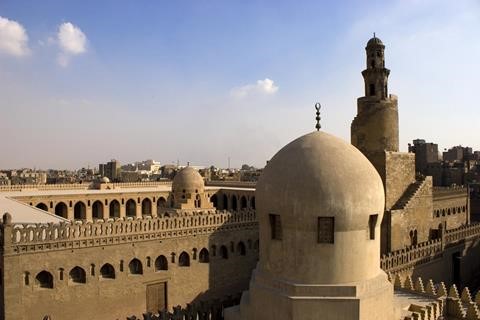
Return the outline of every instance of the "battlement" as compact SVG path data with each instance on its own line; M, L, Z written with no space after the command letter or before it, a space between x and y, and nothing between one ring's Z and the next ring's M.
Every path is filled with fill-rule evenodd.
M3 216L3 223L0 224L1 238L5 256L33 252L39 252L111 245L192 236L208 234L216 232L245 229L250 229L259 227L254 210L245 210L233 213L231 212L210 210L212 211L200 211L188 216L141 218L137 219L127 218L120 218L116 220L90 222L84 223L78 222L74 223L46 224L12 224L8 213Z
M420 278L416 278L415 281L408 275L404 280L397 274L394 278L390 277L390 281L392 281L397 294L400 293L411 293L417 296L417 300L423 302L418 304L414 301L408 309L411 315L404 317L404 320L422 319L425 320L448 319L463 320L480 320L480 313L479 309L480 299L480 292L478 292L473 300L469 288L465 286L460 295L455 284L447 289L446 284L442 282L435 284L430 278L426 283Z
M465 186L459 186L441 187L435 186L437 187L433 187L433 194L434 198L437 197L449 196L454 195L467 195L468 188Z
M255 188L256 186L256 182L254 181L230 181L217 180L213 181L206 181L205 184L206 186L223 187L227 187L246 188Z
M400 272L405 269L411 268L417 265L422 264L436 258L442 254L443 248L441 239L434 240L431 240L427 242L420 243L416 245L395 251L390 252L387 254L382 255L381 262L381 267L384 271L392 273Z
M381 267L384 271L395 274L402 271L437 258L441 256L443 251L446 246L452 246L462 241L480 237L480 223L463 226L455 229L447 230L442 238L420 243L416 245L390 252L381 256Z
M15 192L22 191L39 190L43 191L54 190L83 190L98 189L99 185L95 183L77 183L73 184L36 184L16 185L0 186L0 192ZM171 185L173 181L149 181L147 182L134 182L112 183L107 183L101 184L102 189L135 188L156 187L160 186Z

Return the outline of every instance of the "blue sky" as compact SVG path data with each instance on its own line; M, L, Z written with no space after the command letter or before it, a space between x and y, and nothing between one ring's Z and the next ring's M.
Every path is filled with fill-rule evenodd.
M260 166L289 141L314 129L315 101L322 102L322 125L324 130L349 141L350 123L356 113L356 99L363 94L363 81L360 73L365 67L365 44L375 31L386 45L386 66L391 69L389 91L399 96L401 149L405 150L412 139L423 138L438 143L441 149L460 144L480 149L477 133L480 121L480 106L476 97L480 75L480 2L476 0L320 1L44 1L1 0L0 5L0 141L0 167L73 168L96 164L115 158L124 163L150 158L166 163L174 162L226 166L229 156L233 167L245 163Z

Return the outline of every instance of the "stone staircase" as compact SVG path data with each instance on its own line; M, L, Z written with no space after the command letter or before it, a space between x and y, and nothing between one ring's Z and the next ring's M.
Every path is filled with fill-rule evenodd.
M416 181L408 186L404 193L391 209L394 210L401 210L407 208L408 206L411 202L416 196L422 188L422 187L425 183L425 178L421 178L421 179Z

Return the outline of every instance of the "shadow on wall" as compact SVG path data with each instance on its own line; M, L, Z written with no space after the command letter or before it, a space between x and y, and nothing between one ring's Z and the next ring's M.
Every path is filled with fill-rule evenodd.
M177 264L177 268L187 268L195 264L205 265L208 275L208 289L198 295L185 307L168 305L166 298L168 296L166 287L151 288L158 292L151 292L153 297L157 297L157 301L149 301L149 293L147 288L147 313L143 315L144 319L183 319L187 316L202 319L208 316L208 319L223 319L223 309L238 304L243 291L247 290L252 272L258 260L258 225L254 210L246 206L241 209L227 211L222 208L227 208L229 204L218 200L219 194L211 195L211 200L217 208L221 208L218 215L209 216L209 224L217 225L216 230L210 234L207 246L199 248L192 248L191 252L183 251L168 257L160 256L155 262L155 268L161 270L167 270L169 264ZM221 223L224 214L228 214L228 218ZM158 300L158 297L164 297L164 302ZM137 317L133 316L127 319L133 320Z

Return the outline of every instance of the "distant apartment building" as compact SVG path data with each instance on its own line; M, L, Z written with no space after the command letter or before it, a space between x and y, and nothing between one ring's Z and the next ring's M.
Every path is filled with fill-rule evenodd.
M417 139L413 141L413 145L409 144L408 151L415 153L415 162L416 172L419 172L425 175L426 174L426 170L429 164L439 162L438 144L432 143L428 143L423 139Z
M99 174L100 176L104 176L110 179L111 182L119 181L121 172L120 164L117 160L113 159L111 161L106 163L107 164L99 164Z

